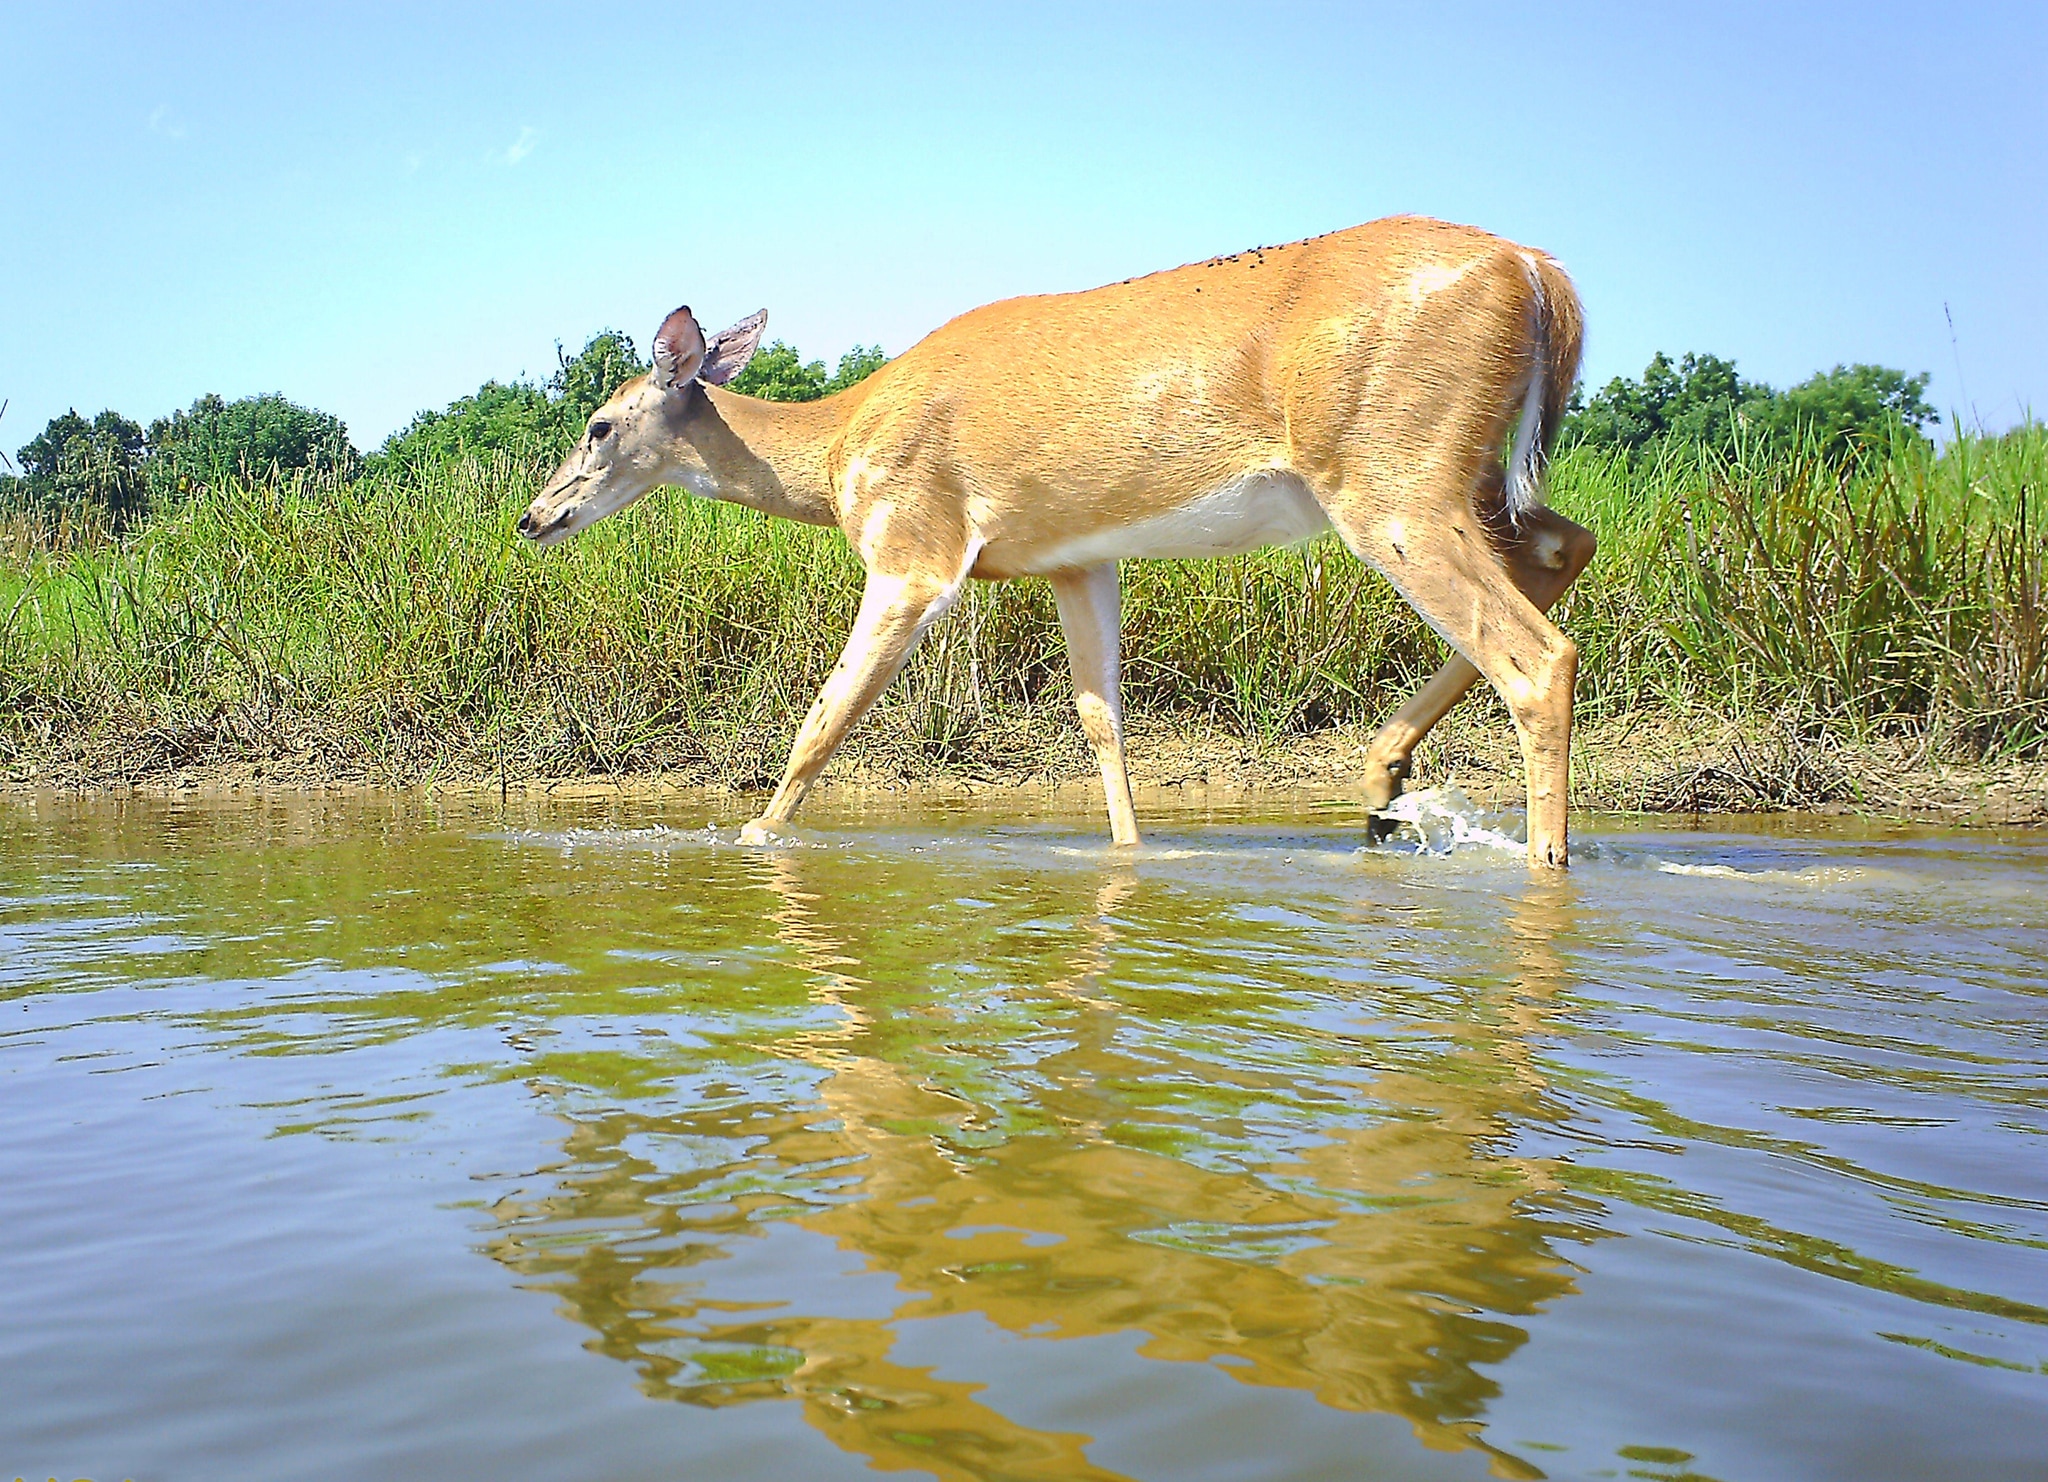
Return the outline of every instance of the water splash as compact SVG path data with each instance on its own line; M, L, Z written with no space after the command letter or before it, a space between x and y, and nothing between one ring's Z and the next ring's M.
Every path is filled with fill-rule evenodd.
M1494 814L1480 808L1453 784L1401 794L1379 816L1403 825L1402 836L1420 856L1447 857L1465 850L1491 850L1522 854L1525 846L1521 816ZM1752 883L1788 884L1806 887L1835 885L1868 880L1873 872L1866 866L1812 865L1801 867L1741 867L1725 863L1671 860L1648 851L1603 840L1587 839L1574 842L1574 861L1624 868L1647 868L1661 874Z
M1379 816L1401 824L1416 843L1416 853L1445 857L1463 848L1482 848L1523 853L1525 841L1486 821L1491 818L1454 785L1444 785L1401 794Z

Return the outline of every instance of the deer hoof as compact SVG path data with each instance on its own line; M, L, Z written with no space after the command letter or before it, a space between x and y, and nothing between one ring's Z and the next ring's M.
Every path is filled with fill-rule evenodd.
M1409 766L1406 757L1383 761L1376 759L1369 760L1365 776L1362 800L1369 813L1367 832L1369 842L1376 844L1392 836L1400 826L1397 821L1381 816L1386 808L1402 793Z
M740 844L750 846L760 846L772 843L773 839L768 820L764 818L756 818L741 827L738 838Z

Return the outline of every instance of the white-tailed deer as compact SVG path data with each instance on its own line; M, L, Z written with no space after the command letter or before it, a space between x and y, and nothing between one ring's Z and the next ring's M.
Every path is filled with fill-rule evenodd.
M540 545L563 539L663 484L845 532L868 574L846 649L801 726L781 786L741 838L758 843L790 819L832 754L969 579L1049 578L1067 639L1081 723L1100 764L1115 843L1139 842L1126 769L1119 692L1119 559L1213 557L1335 530L1354 553L1382 573L1458 654L1398 711L1366 749L1365 803L1378 810L1398 793L1420 738L1483 675L1505 699L1527 768L1529 859L1553 867L1567 863L1567 780L1576 648L1543 614L1592 558L1593 536L1540 505L1544 465L1578 369L1582 312L1571 282L1550 257L1466 227L1397 217L1283 246L1256 249L1085 292L1004 300L953 319L857 386L815 403L772 403L717 390L747 364L766 324L765 310L707 340L688 308L675 310L656 333L652 372L619 388L518 525Z

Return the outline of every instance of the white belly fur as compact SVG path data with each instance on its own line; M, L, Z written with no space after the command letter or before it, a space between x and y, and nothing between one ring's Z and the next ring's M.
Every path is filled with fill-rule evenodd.
M1177 507L1125 526L1104 530L1063 542L1032 560L1030 570L1041 572L1086 567L1117 559L1190 559L1222 556L1307 539L1329 528L1328 518L1297 475L1273 469L1240 476Z

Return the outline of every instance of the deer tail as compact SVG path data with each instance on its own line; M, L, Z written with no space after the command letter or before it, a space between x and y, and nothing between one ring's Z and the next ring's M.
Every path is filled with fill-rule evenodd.
M1510 454L1506 490L1507 511L1512 520L1543 503L1545 470L1578 375L1583 342L1583 312L1576 290L1559 264L1542 253L1524 252L1520 255L1532 289L1531 342L1527 359L1530 369L1519 422Z

